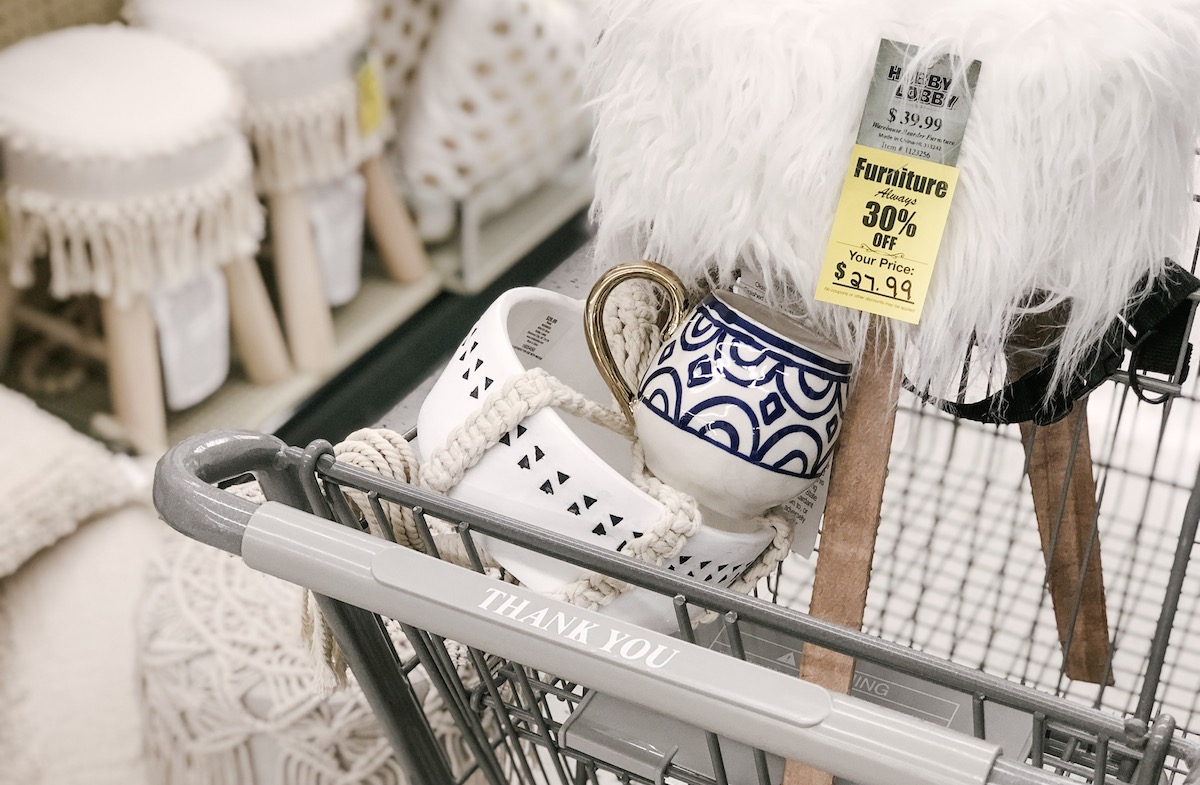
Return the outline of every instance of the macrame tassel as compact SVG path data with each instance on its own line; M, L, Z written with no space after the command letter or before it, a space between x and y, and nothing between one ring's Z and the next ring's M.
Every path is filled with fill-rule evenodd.
M42 255L48 256L51 294L60 299L90 293L122 304L160 287L170 288L190 279L199 271L255 254L263 233L264 215L251 186L249 154L244 151L232 157L228 166L205 183L167 197L160 196L102 202L72 201L10 185L6 193L10 256L8 274L15 287L26 288L35 282L34 262Z
M315 596L311 591L305 590L303 594L303 603L301 617L301 637L305 644L313 669L313 683L318 694L329 696L337 689L345 687L347 683L348 667L343 654L332 632L324 620Z
M346 80L319 93L290 101L266 104L250 108L246 121L256 158L255 181L263 193L274 193L302 189L343 176L353 171L365 160L379 154L392 129L386 117L378 129L364 136L359 124L357 88L353 80Z

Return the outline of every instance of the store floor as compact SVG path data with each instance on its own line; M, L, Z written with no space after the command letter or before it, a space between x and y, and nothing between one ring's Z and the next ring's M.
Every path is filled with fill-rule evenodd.
M433 370L446 360L467 329L499 294L512 287L535 284L586 242L590 234L585 212L581 212L545 240L487 288L473 296L442 294L362 357L313 394L275 433L289 444L303 445L318 438L336 442L355 429L374 424Z

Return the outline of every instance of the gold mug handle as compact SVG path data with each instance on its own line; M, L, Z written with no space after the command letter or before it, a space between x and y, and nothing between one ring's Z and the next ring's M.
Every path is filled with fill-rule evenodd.
M670 338L678 328L687 312L686 292L680 278L668 268L653 261L642 261L614 266L599 278L590 291L585 304L585 334L591 356L602 377L616 398L631 425L633 424L632 407L637 394L630 386L618 368L605 332L603 322L604 305L609 295L619 284L634 278L647 279L662 286L667 294L668 320L662 331L663 340Z

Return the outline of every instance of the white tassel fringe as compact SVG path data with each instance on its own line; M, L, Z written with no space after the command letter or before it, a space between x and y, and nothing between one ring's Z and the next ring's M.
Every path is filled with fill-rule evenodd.
M364 135L359 123L357 86L353 80L346 80L320 92L296 100L260 105L247 112L246 124L255 152L257 185L263 193L274 193L302 189L338 178L352 172L365 160L379 154L392 129L387 111L380 127Z
M48 193L11 186L6 190L8 226L9 274L14 285L23 289L35 282L34 262L44 255L49 261L51 294L59 299L86 293L112 299L119 305L159 287L171 287L192 278L197 271L256 254L263 231L263 212L251 185L249 154L234 155L224 171L189 189L176 190L169 195L117 200L67 200Z

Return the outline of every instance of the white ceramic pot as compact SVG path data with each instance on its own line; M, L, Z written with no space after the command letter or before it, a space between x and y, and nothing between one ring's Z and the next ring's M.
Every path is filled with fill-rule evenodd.
M660 515L662 505L635 487L628 478L633 464L627 439L590 422L547 408L524 420L486 454L450 493L450 497L614 551L645 532ZM584 337L582 301L542 289L518 287L499 297L469 332L425 400L418 416L418 448L425 457L446 442L448 436L501 384L531 368L540 367L594 401L609 401L610 393L592 361ZM727 586L767 548L774 531L730 532L703 526L665 568L712 585ZM479 538L489 553L527 587L547 595L587 574L582 569L491 538ZM635 589L615 599L603 612L658 630L674 631L675 623L671 598Z

